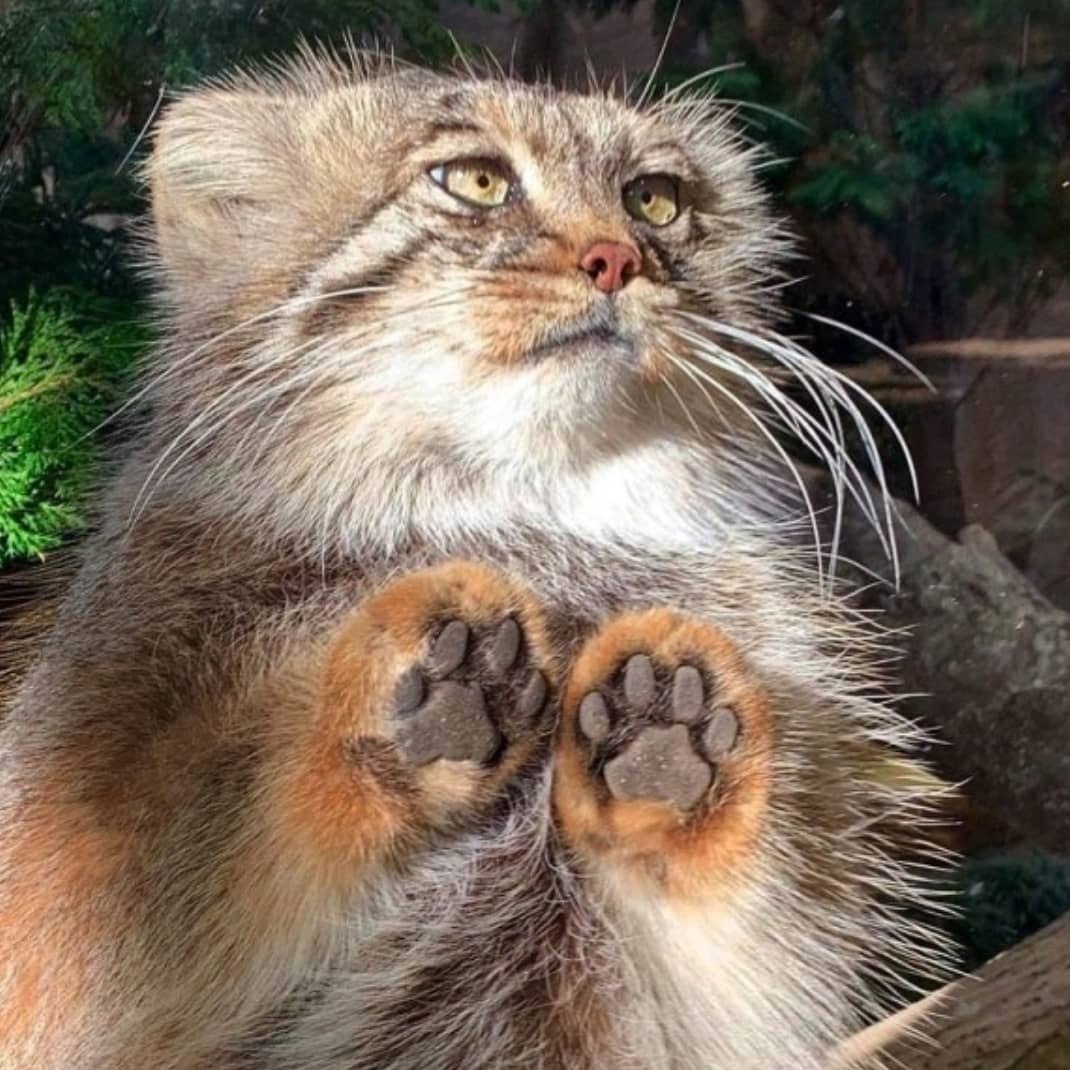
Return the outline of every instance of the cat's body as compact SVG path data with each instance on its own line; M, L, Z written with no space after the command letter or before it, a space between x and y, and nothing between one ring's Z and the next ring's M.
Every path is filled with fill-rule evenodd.
M644 114L603 98L307 60L287 75L193 94L165 119L151 167L157 245L171 333L150 393L153 416L103 504L101 525L5 728L0 805L0 1066L99 1070L369 1070L373 1068L585 1070L818 1070L879 999L866 983L925 957L923 935L901 916L922 892L887 849L915 822L924 795L905 760L888 757L910 732L867 692L877 642L868 628L828 598L776 522L775 455L728 399L715 417L702 380L677 378L657 354L688 341L654 326L685 300L751 332L764 329L770 254L780 244L741 153L712 113L682 105ZM436 629L452 617L464 621L475 687L502 700L461 728L492 733L481 757L425 718L414 737L404 718L428 697L396 698L413 660L436 688ZM642 649L681 696L696 663L707 688L699 719L636 712L636 686L613 675ZM680 174L680 219L636 228L618 201L634 174ZM509 181L509 195L485 211L449 198L440 163L493 158L486 183ZM694 750L665 752L695 788L612 773L617 756L671 736ZM494 677L489 668L500 619L520 621L522 650ZM707 740L719 713L710 689L736 713L716 760ZM610 704L611 730L581 711L594 688ZM532 707L517 665L550 690ZM610 244L592 268L575 260Z

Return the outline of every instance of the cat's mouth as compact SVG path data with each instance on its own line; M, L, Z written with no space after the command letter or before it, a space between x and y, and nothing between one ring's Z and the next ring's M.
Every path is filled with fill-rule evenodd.
M596 352L629 358L636 356L636 343L634 338L619 322L615 313L610 310L587 315L577 320L570 320L554 326L534 345L525 352L524 357L526 361L536 361L554 357L570 357Z

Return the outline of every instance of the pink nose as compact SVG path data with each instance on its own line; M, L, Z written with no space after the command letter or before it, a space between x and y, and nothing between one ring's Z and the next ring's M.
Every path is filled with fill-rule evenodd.
M583 256L580 262L581 269L590 276L599 290L606 293L610 293L620 290L640 271L641 265L640 253L633 247L622 242L595 242Z

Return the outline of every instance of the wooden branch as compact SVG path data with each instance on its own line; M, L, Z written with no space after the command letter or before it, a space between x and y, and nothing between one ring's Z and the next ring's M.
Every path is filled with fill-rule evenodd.
M1070 1066L1070 913L1040 932L982 967L975 976L955 982L924 1000L861 1032L836 1051L833 1070L874 1066L899 1067L909 1070L1068 1070Z

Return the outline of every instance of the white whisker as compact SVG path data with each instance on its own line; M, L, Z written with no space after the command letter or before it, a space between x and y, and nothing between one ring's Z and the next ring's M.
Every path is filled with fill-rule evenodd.
M690 76L681 83L665 91L659 100L659 104L675 102L677 98L698 83L722 73L746 68L746 63L739 61L723 64L709 68Z
M359 287L290 299L225 329L181 356L167 359L166 367L147 381L121 405L82 437L80 441L93 436L111 424L124 412L128 410L166 380L174 377L189 366L198 357L232 336L277 316L282 317L304 306L333 298L382 291L383 287Z
M679 392L668 377L662 377L660 381L672 394L677 401L684 414L687 421L698 436L702 438L702 433L690 410L687 406Z
M707 339L685 330L680 332L682 338L691 344L695 355L746 381L774 410L786 424L789 431L817 455L830 470L836 493L835 527L830 556L830 568L834 571L840 531L844 486L849 491L869 521L879 530L876 507L864 477L846 451L841 434L836 433L837 422L824 426L796 402L784 393L757 368ZM702 351L708 346L713 346L713 353Z
M131 507L128 519L129 529L134 527L148 503L156 474L167 459L193 430L201 425L233 395L251 382L315 346L318 340L314 339L300 346L285 350L264 365L255 367L239 378L194 417L160 454L149 471ZM220 423L209 425L208 431L196 438L191 446L179 455L178 462L185 457L203 441L218 430ZM172 463L155 483L161 482L176 467ZM244 411L250 404L246 403L230 413Z
M668 47L670 38L678 20L682 0L677 0L668 23L657 55L642 91L634 106L638 109L643 107L647 101L653 89Z
M751 481L748 487L748 494L772 501L779 507L785 493L791 493L792 481L783 479L771 471L767 465L749 462L744 454L739 452L741 444L745 444L750 452L757 453L765 448L760 440L736 430L730 434L711 428L703 428L701 433L705 439L715 438L736 454L732 463L733 471L749 474ZM686 361L666 352L665 356L702 394L713 411L720 414L720 407L694 369ZM765 492L765 488L773 484L782 489L775 494ZM718 422L723 425L725 420L719 414Z
M696 326L732 339L764 355L787 370L802 383L812 398L815 394L804 384L809 383L826 399L826 405L818 405L827 412L840 408L849 415L866 453L871 471L880 491L882 520L878 521L873 500L865 481L848 460L838 416L828 430L836 450L854 479L847 479L845 484L861 507L863 497L872 504L864 512L877 533L892 564L896 581L899 576L899 561L895 535L893 501L877 443L869 424L855 400L856 396L873 409L895 438L906 464L912 485L917 495L917 479L912 457L901 432L885 409L860 386L837 369L825 365L796 342L773 332L761 333L730 325L695 312L681 311L678 315ZM839 528L838 521L834 544L838 546ZM766 388L773 385L767 380Z
M729 402L741 411L746 418L752 422L759 432L779 456L791 473L805 503L817 553L817 567L819 584L823 589L825 584L824 567L820 551L821 541L817 515L808 488L797 467L780 443L759 417L724 384L693 367L692 371L699 375Z
M938 392L937 388L929 377L924 374L916 365L903 355L873 336L841 321L813 313L804 312L801 314L814 321L852 335L879 350L914 376L924 385L934 393Z
M271 372L300 356L307 360L309 354L328 351L331 346L337 348L337 341L313 339L285 350L240 377L184 428L161 453L146 476L131 508L127 527L132 529L146 508L151 497L153 484L160 485L176 467L200 445L220 432L237 417L274 395L286 393L298 382L302 383L311 376L313 382L294 401L300 401L333 370L331 364L309 368L309 374L286 379L274 389L259 393L224 414L222 418L211 424L198 436L156 477L164 462L190 433L250 382ZM376 325L345 340L350 347L367 338L376 336L389 320L412 315L413 309L408 306L381 318ZM382 287L330 291L317 297L317 301L325 301L339 296L384 291ZM449 294L420 305L423 310L445 307L460 300L457 294ZM354 360L354 350L349 348L344 352L347 360Z

